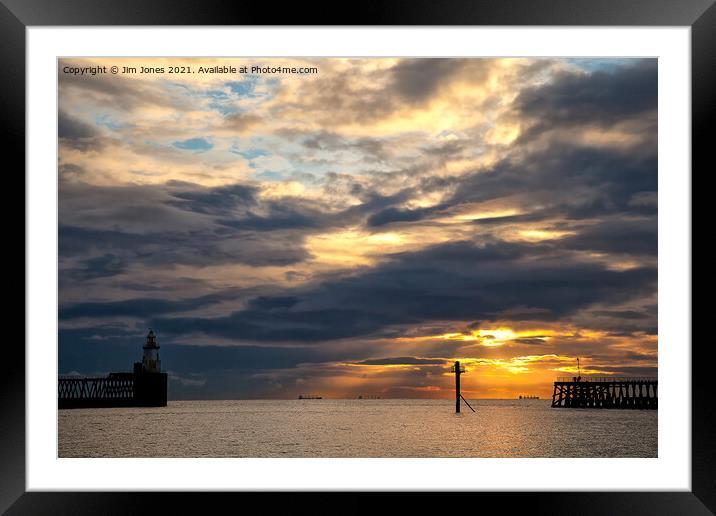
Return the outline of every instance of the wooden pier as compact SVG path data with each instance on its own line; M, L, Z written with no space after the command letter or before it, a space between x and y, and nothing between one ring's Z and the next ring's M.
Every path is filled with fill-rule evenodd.
M609 409L658 409L658 378L650 377L611 377L607 376L593 377L579 377L563 377L554 382L554 388L551 406L555 408L586 408Z

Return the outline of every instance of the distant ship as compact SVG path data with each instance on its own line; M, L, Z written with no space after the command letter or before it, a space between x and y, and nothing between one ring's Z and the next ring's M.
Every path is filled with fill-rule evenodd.
M521 400L525 400L540 399L539 396L532 396L528 395L526 396L520 395L519 398Z
M306 399L322 399L322 396L312 395L299 395L298 398L299 400Z
M380 399L380 396L370 395L360 395L356 398L359 399L372 399L370 400Z

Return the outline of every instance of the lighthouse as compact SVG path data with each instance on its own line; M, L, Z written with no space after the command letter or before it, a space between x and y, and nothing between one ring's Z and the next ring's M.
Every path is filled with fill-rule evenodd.
M161 372L161 365L155 331L149 329L143 349L142 361L134 362L133 372L110 372L106 378L78 378L66 379L60 378L58 384L58 408L129 407L167 407L167 396L168 374Z
M161 364L159 354L159 347L156 343L156 336L153 330L151 328L146 338L146 342L143 348L142 368L142 372L147 373L161 373Z
M133 406L156 406L158 407L167 405L167 388L168 374L161 372L161 364L159 354L159 347L156 341L156 334L151 328L147 335L143 350L142 362L135 362L133 376L134 397Z

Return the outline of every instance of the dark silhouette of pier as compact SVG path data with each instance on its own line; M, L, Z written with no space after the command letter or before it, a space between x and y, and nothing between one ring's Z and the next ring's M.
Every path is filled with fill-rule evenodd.
M603 376L587 377L577 376L575 377L560 377L554 383L554 388L551 406L555 408L586 408L609 409L658 409L658 379L653 377L617 377Z
M62 409L81 408L156 406L167 406L167 374L160 371L159 349L154 332L150 330L143 348L144 352L142 362L135 362L133 372L119 372L111 373L106 377L59 377L58 382L58 408Z

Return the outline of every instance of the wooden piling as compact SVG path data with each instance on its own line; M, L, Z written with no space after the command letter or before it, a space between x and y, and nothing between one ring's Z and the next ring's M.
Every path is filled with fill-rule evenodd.
M460 413L460 373L461 375L460 369L460 365L459 361L455 361L455 381L456 403L456 413Z
M460 413L460 402L461 398L460 387L460 375L465 372L464 366L461 366L459 361L456 361L452 367L450 371L455 373L455 384L456 406L456 413Z

